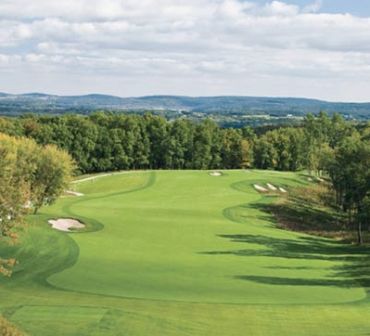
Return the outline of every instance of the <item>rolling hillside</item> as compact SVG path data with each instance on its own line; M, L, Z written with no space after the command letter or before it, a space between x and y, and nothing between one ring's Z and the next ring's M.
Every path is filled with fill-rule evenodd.
M291 98L248 97L238 96L200 97L172 96L154 96L123 98L114 96L95 94L80 96L61 96L38 93L15 95L0 93L0 114L13 116L25 113L37 113L60 114L70 112L87 114L97 110L128 111L134 112L153 111L174 111L180 115L190 116L194 114L215 115L254 116L267 115L277 117L285 117L289 115L300 117L308 113L317 113L323 110L329 113L337 112L347 117L362 120L370 119L370 103L335 103L311 99Z

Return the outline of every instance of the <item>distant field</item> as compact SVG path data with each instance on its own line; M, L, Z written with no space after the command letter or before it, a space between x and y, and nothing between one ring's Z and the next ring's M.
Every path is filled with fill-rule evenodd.
M263 204L274 201L275 196L264 196L253 189L253 184L265 185L269 183L288 189L306 183L298 174L261 171L223 171L221 176L211 176L207 171L157 171L153 172L136 172L104 176L74 184L74 188L85 196L61 198L54 206L42 209L39 215L31 216L21 244L15 247L0 247L0 254L16 255L20 262L12 279L0 278L0 312L12 322L31 335L128 335L132 336L203 335L308 335L370 335L370 303L368 295L370 257L366 250L325 239L285 231L277 228L273 219L264 210ZM79 219L87 225L85 232L65 233L51 229L46 220L59 217Z

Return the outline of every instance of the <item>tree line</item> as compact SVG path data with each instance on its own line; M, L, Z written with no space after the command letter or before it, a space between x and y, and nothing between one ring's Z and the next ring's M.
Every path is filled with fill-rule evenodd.
M53 203L59 195L63 193L68 184L74 169L74 164L72 159L68 153L59 149L54 145L39 146L34 140L25 138L17 138L6 135L0 133L0 241L13 242L17 240L17 227L22 224L26 215L32 210L35 214L41 206ZM6 259L0 258L0 274L10 275L15 262L14 258Z
M323 171L327 150L337 148L345 139L361 132L337 114L330 118L323 112L317 116L307 115L301 127L282 127L258 134L250 126L239 129L220 127L210 119L197 123L184 119L180 119L170 122L162 117L149 114L142 116L105 113L101 112L88 116L73 115L48 117L31 115L20 118L0 118L0 132L16 136L23 136L31 138L41 145L54 144L70 153L76 162L81 173L88 173L132 169L221 169L252 168L296 171L307 168L312 172Z
M70 153L77 163L81 173L88 173L132 169L201 169L224 168L238 168L251 165L249 157L250 150L248 140L243 137L243 133L236 129L221 129L217 124L210 120L197 123L182 119L169 122L162 117L151 115L138 116L134 115L118 115L106 113L97 113L87 117L75 115L56 117L38 117L32 116L21 118L0 118L0 131L15 136L25 136L33 139L41 145L54 144Z

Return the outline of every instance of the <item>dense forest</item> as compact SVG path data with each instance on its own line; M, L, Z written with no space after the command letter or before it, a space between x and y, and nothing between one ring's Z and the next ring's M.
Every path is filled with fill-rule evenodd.
M323 112L317 117L307 115L301 127L283 127L259 130L246 127L239 129L219 127L216 123L208 119L197 123L184 119L169 121L162 117L149 114L143 116L96 113L90 116L69 115L65 116L37 116L31 115L20 118L0 118L0 132L15 136L23 136L31 138L41 145L54 144L70 153L78 165L80 173L88 173L132 169L226 169L249 168L286 170L295 171L306 168L318 172L322 170L327 158L327 153L341 145L346 138L368 137L369 125L356 126L337 115L330 118Z
M77 173L92 173L110 171L137 169L230 169L249 168L291 171L307 170L313 175L326 177L331 183L331 188L335 194L337 207L348 214L350 225L356 224L359 232L359 242L362 242L361 230L368 226L370 215L370 124L355 124L344 120L340 115L336 114L330 117L324 113L314 116L308 113L301 126L276 128L262 131L248 127L240 128L222 128L211 120L207 119L201 122L194 122L184 119L169 121L162 117L148 114L142 116L105 113L96 113L89 116L70 115L62 116L24 116L20 118L0 118L0 132L13 136L30 138L40 145L54 145L70 154L78 166Z

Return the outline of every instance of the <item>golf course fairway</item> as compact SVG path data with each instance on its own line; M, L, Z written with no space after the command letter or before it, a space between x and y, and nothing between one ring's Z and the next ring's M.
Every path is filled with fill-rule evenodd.
M119 173L86 179L74 184L74 189L84 195L79 197L70 196L62 198L53 206L42 208L38 215L29 216L27 228L21 233L20 242L14 246L0 245L1 255L15 256L19 262L11 278L0 277L0 314L30 335L128 335L132 336L203 335L292 335L296 336L305 335L370 335L370 303L368 294L370 279L370 255L367 248L342 244L336 241L278 229L271 215L264 210L265 206L279 197L257 192L253 186L270 183L285 190L307 183L299 174L248 170L235 170L212 174L207 171L156 171ZM85 229L71 233L54 230L48 223L48 219L76 218L86 225Z

